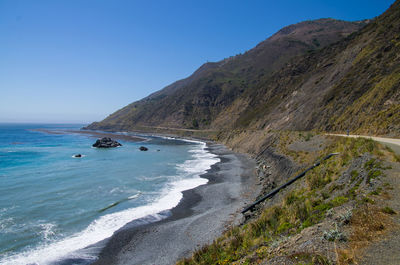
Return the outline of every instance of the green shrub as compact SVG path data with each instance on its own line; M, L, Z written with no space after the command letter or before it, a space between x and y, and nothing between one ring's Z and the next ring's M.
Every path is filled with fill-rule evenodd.
M388 214L393 215L397 213L391 208L387 206L383 208L382 207L382 212Z
M305 141L310 141L310 140L313 136L313 134L309 132L308 132L305 137Z
M290 229L294 227L294 225L288 222L284 222L278 226L277 231L278 234L281 234L288 231Z
M353 182L358 178L359 174L360 173L356 170L352 170L350 174L351 178L351 182Z
M383 175L383 174L381 170L372 170L368 172L367 183L370 183L371 179L374 179L378 177Z
M332 200L331 201L331 202L334 207L342 205L347 202L348 202L349 199L347 197L341 196L339 196L337 197Z

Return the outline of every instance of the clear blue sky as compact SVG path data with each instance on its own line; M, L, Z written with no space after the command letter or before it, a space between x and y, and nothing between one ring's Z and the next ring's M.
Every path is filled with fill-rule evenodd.
M184 0L180 1L168 0L153 1L117 0L48 0L0 0L0 122L89 122L99 120L120 108L189 75L206 61L216 61L248 50L280 29L285 26L305 20L329 17L346 20L358 20L375 17L385 11L395 0L280 0L253 0L249 1L239 0Z

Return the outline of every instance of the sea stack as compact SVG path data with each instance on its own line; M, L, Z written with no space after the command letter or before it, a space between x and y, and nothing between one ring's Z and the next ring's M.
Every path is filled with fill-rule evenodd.
M123 146L120 143L108 137L104 137L102 138L97 140L92 146L94 147L101 148L110 148L114 147Z

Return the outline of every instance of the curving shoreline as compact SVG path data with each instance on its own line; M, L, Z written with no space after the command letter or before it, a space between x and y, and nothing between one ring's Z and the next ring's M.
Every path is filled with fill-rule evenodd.
M98 260L93 263L97 265L108 264L174 264L178 259L189 256L196 249L207 243L211 242L219 235L233 222L238 222L241 218L240 211L246 203L254 199L258 192L254 170L257 163L246 155L234 153L222 145L211 143L207 143L208 150L219 157L221 161L213 165L207 173L201 176L210 180L207 184L183 192L183 197L180 203L170 211L170 216L160 221L140 226L133 226L128 224L118 231L110 238L101 251Z

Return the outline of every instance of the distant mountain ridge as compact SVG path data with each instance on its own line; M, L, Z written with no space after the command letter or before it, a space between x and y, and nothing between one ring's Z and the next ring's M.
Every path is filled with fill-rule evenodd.
M350 22L327 19L301 22L284 28L246 53L217 62L204 64L188 78L180 80L149 96L117 111L102 121L90 124L86 129L107 130L136 130L150 127L167 127L189 129L209 129L228 133L234 130L266 130L277 129L342 131L349 129L353 131L396 135L400 134L399 56L400 39L399 34L400 16L399 1L396 1L388 11L372 21Z

